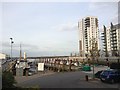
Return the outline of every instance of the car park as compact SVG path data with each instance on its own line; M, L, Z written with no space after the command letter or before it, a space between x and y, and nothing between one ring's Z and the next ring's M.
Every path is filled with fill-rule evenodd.
M106 70L102 71L101 75L100 73L100 78L102 82L107 82L111 83L120 82L120 70L116 69L109 69L111 70Z

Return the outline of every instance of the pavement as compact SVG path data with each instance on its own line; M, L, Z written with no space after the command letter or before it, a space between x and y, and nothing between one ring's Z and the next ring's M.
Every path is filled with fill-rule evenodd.
M32 79L38 78L44 76L54 74L56 72L50 71L47 71L43 72L39 72L36 74L29 76L15 76L15 80L17 81L17 84L27 81L31 80Z

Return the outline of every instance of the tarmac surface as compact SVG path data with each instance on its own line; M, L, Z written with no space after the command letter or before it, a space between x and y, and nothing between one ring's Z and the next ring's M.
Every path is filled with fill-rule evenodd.
M15 77L18 83L15 85L25 88L30 87L37 88L35 87L40 88L118 88L120 84L116 83L114 84L104 83L102 82L98 79L92 79L92 71L88 72L82 71L66 72L55 72L47 71L49 72L41 73L41 72L35 75L31 76L26 76L28 77L24 76L20 77ZM95 67L95 72L97 72L97 70L106 69L108 68L106 67L101 66L99 67ZM85 75L88 75L89 76L89 80L87 81L86 82Z

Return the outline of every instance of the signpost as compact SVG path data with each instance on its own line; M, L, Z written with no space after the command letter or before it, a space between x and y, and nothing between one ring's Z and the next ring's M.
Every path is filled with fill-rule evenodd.
M38 63L38 71L44 71L44 63Z

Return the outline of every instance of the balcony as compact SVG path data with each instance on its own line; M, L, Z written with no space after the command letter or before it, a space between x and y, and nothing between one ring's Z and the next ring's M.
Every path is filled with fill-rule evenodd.
M100 39L104 41L105 39L106 38L102 38Z
M112 36L117 34L115 33L117 32L109 34L112 35Z
M86 18L85 21L90 21L90 18Z
M104 44L102 45L106 47L106 44Z
M111 46L117 46L117 43L113 43L115 42L111 43Z
M100 34L104 34L106 33L102 33Z
M86 24L86 27L90 27L90 24Z
M84 32L84 34L87 33L87 28Z
M117 41L117 39L111 39L112 42L111 43L115 41Z
M106 47L103 47L103 50L106 50Z
M102 36L100 37L104 37L106 36Z
M105 43L106 43L106 41L102 42Z
M116 31L115 27L114 29L113 27L111 31L112 32Z
M111 46L112 48L117 49L117 46Z
M114 44L117 44L117 42L114 42Z
M112 36L112 38L116 38L118 36L114 35L116 36Z

